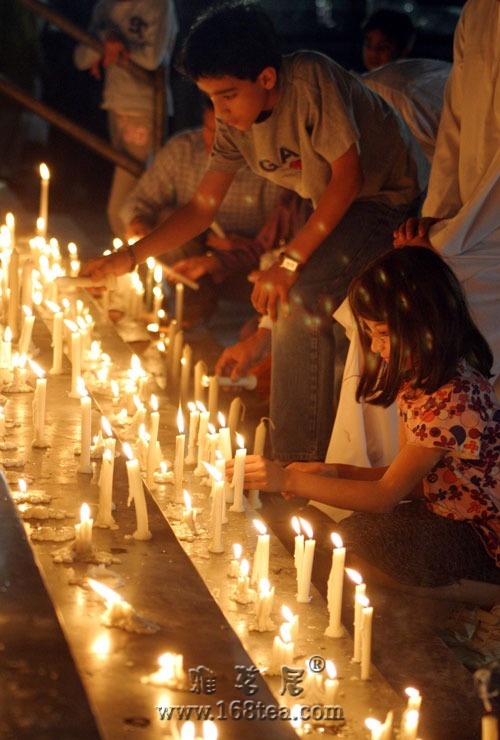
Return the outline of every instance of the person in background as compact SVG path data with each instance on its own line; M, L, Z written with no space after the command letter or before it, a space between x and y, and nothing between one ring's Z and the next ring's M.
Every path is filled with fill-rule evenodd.
M298 497L355 512L335 525L347 549L348 561L368 578L385 585L445 586L466 578L500 585L500 407L490 382L492 351L472 319L461 287L451 268L433 251L410 246L391 250L372 262L350 285L348 299L362 339L365 360L357 392L358 397L383 408L397 400L404 437L400 450L390 466L375 468L323 463L296 463L285 467L259 456L247 456L245 466L245 488L269 492L282 492L285 498ZM328 518L324 545L331 560L332 520ZM320 525L311 505L299 512ZM226 463L226 474L231 477L234 461Z
M183 245L159 255L158 259L178 272L199 283L200 290L185 289L185 320L192 324L209 318L217 306L218 299L221 295L250 301L251 287L246 278L250 271L258 268L264 245L255 239L278 203L282 188L260 177L246 167L238 172L217 214L217 222L202 234ZM188 203L207 167L214 139L216 122L212 103L206 100L202 116L203 122L201 127L180 132L168 140L128 196L120 212L127 240L137 240L147 235L179 207Z
M82 44L77 45L74 52L75 65L79 70L89 69L94 77L101 78L101 65L104 70L104 83L102 107L108 111L109 134L112 145L146 166L153 151L154 117L154 89L152 84L139 78L116 63L122 58L128 58L146 70L152 71L164 66L168 81L168 72L179 28L174 0L100 0L94 8L89 32L103 43L104 51L102 56L93 49ZM108 219L113 233L118 237L123 238L123 229L119 212L125 198L137 181L136 177L117 165L114 171L107 207ZM173 114L173 102L169 86L167 86L167 116Z
M496 0L469 0L463 9L454 35L453 67L448 81L427 194L422 211L422 218L404 221L395 233L394 245L414 244L433 248L439 252L456 273L463 286L476 322L492 348L494 358L493 369L496 391L500 398L500 99L499 69L500 47L500 3Z
M414 45L416 36L414 27L410 17L407 13L388 9L381 9L374 12L363 25L362 59L365 69L370 71L388 63L410 56Z

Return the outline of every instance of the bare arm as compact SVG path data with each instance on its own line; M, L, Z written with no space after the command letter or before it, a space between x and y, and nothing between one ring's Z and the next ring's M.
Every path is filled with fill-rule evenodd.
M437 463L443 454L443 450L436 448L428 448L411 445L405 445L387 469L358 469L358 478L334 477L308 473L293 465L284 468L259 456L248 456L245 465L245 486L263 491L279 491L349 510L377 513L389 512L402 500L413 497L417 492L422 493L421 486L422 479ZM339 474L355 475L355 469L350 466L338 466Z
M233 174L211 171L207 171L203 177L193 198L184 206L175 211L170 217L147 235L133 245L133 258L137 264L143 262L150 256L156 256L185 243L207 229L213 221L220 205L233 179ZM124 250L119 250L111 255L92 260L82 267L81 274L97 279L109 274L121 275L131 270L132 260L131 255Z

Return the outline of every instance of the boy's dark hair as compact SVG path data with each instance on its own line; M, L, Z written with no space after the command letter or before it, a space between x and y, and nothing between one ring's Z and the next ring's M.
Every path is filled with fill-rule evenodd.
M493 357L490 347L471 317L465 296L456 275L435 251L422 247L404 247L391 250L374 261L351 283L348 295L351 308L356 318L365 356L364 366L357 392L357 400L363 398L374 404L388 406L394 401L404 381L409 381L412 386L431 394L454 378L459 360L463 358L486 378L490 376ZM370 349L371 340L363 329L363 319L387 323L390 337L390 355L388 365Z
M415 41L415 29L410 17L407 13L388 9L381 9L373 13L364 24L362 30L364 36L368 31L377 30L384 34L400 53L405 52L410 53Z
M270 18L257 3L246 0L237 2L224 2L213 5L197 19L189 31L180 54L178 65L179 71L195 81L204 77L218 78L228 76L255 81L265 67L272 66L278 71L281 64L278 37Z

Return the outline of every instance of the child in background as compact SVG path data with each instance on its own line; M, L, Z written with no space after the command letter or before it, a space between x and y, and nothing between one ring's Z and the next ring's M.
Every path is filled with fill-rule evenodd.
M367 71L371 71L383 65L400 59L409 57L415 42L415 30L410 17L407 13L384 8L375 12L368 18L363 27L363 47L362 51L363 63Z
M153 150L154 108L154 89L152 84L139 78L117 64L120 58L128 58L149 72L165 65L168 82L168 72L179 28L174 0L100 0L94 9L89 33L97 37L104 45L103 56L91 48L81 44L75 48L74 59L78 70L90 69L92 74L100 80L100 64L104 68L105 76L102 107L107 110L111 144L117 149L129 155L145 165ZM120 167L116 167L107 206L108 219L114 235L123 238L123 227L119 213L124 200L137 181L136 177ZM169 85L167 86L167 115L173 115L173 101Z
M343 538L353 564L382 583L427 586L447 585L464 578L500 584L500 408L489 380L493 354L471 318L459 281L443 260L431 250L411 246L391 251L376 260L351 282L348 298L362 338L365 360L357 397L386 407L396 399L406 439L395 459L387 468L358 468L346 465L297 463L282 467L259 456L246 457L245 487L265 491L281 491L286 498L298 496L355 512L335 526ZM227 473L230 478L233 469L229 463Z

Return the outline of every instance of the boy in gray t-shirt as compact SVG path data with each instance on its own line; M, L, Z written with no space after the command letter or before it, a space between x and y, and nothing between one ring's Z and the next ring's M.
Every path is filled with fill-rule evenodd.
M200 232L211 223L237 170L246 163L259 174L311 200L315 210L289 243L279 261L259 276L251 298L257 310L272 319L272 331L261 329L244 348L245 362L239 349L225 351L224 372L239 370L263 353L263 345L272 337L271 416L275 425L273 436L274 455L282 461L322 459L327 450L334 414L333 372L341 373L343 358L336 357L332 313L344 298L350 281L372 258L392 247L392 233L406 213L413 212L426 182L427 162L403 121L382 99L327 57L311 51L281 57L271 21L258 5L245 1L211 7L193 26L185 42L182 57L183 70L213 102L217 119L216 137L209 166L192 200L151 234L135 244L132 249L87 264L83 272L97 277L109 272L121 274L142 260L171 248Z

